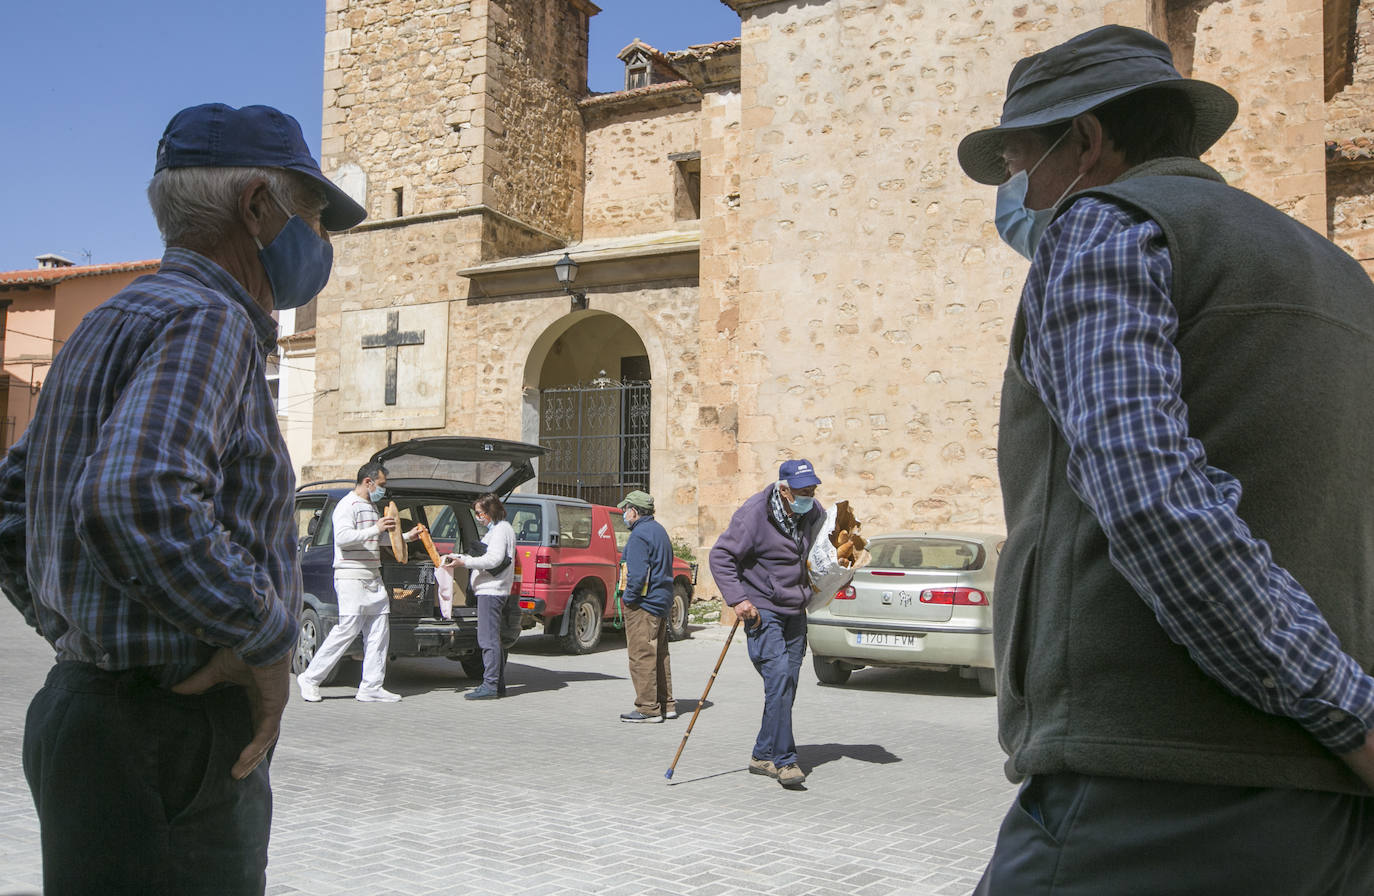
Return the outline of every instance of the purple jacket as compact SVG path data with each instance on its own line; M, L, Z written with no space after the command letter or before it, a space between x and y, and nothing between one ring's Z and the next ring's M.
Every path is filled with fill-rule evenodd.
M769 516L769 499L776 486L771 484L761 492L749 498L734 514L729 525L710 551L709 563L713 578L726 604L733 606L747 599L757 607L773 610L783 615L796 615L803 611L811 590L804 563L817 526L826 513L818 501L798 522L802 535L802 548L780 529Z

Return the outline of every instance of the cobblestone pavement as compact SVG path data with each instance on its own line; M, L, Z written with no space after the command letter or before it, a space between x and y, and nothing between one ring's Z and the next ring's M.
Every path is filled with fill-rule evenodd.
M806 663L795 710L801 766L811 774L805 791L788 791L745 770L761 707L761 687L737 635L670 783L664 778L728 631L712 626L671 647L681 719L661 725L626 725L616 717L633 706L621 634L608 634L598 653L564 657L550 638L527 632L510 658L508 699L473 703L460 698L472 683L448 660L399 660L391 665L387 686L405 695L402 704L360 704L344 685L324 688L324 703L305 705L294 690L273 767L276 804L268 878L268 894L613 894L617 896L708 896L749 893L932 896L970 893L978 878L1013 790L1002 775L993 699L981 696L974 682L943 674L868 669L855 673L846 687L821 687ZM0 894L37 894L40 889L38 830L19 760L24 711L50 663L50 649L5 606L0 616L0 841Z

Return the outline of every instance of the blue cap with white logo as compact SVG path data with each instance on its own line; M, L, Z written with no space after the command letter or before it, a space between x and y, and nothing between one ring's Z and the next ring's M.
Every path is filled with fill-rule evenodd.
M821 481L816 475L809 460L803 459L785 461L781 464L778 477L780 481L785 481L789 488L796 489L819 485Z

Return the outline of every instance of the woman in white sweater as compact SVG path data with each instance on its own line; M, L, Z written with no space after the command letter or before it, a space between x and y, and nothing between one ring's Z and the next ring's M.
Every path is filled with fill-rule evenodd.
M506 511L497 494L487 493L476 500L473 509L477 522L488 527L482 543L486 550L482 555L450 554L445 557L443 565L447 568L463 567L471 570L470 584L478 602L478 643L483 655L484 672L482 685L464 695L466 699L494 699L505 695L504 668L506 656L501 644L501 621L508 601L514 599L511 595L514 573L515 534L511 525L506 520Z

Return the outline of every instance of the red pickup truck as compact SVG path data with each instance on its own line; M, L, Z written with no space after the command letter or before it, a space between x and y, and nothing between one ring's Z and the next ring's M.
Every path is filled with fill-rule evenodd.
M517 591L522 612L543 624L545 633L558 636L564 651L583 655L598 646L605 624L620 628L620 558L630 532L619 509L573 498L540 494L511 494L504 503L516 536ZM674 558L674 599L670 610L668 627L670 640L681 640L687 632L687 611L694 593L696 565Z

